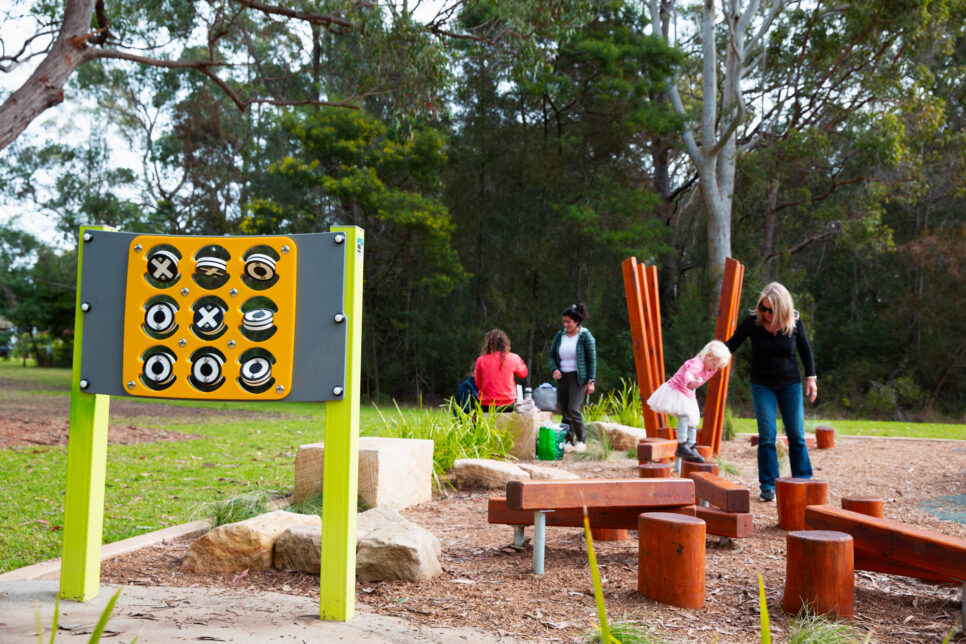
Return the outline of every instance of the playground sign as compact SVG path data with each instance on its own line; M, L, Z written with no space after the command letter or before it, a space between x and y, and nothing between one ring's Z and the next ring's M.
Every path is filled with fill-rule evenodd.
M118 232L99 227L84 227L80 233L63 553L60 595L66 599L86 601L98 595L109 396L242 401L323 401L326 405L322 556L320 616L324 619L347 621L354 611L356 495L364 232L357 227L336 227L329 233L252 237L161 236Z

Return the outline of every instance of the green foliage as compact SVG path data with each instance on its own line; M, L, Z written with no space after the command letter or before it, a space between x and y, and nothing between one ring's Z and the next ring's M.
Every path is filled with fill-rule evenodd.
M229 498L210 502L203 505L197 510L197 516L212 519L212 528L241 521L263 514L268 511L267 503L270 497L266 491L259 490Z
M570 458L575 461L601 461L608 460L614 451L608 436L605 432L597 431L590 427L585 427L586 449L582 452L575 452L571 453Z
M734 476L739 476L741 472L740 468L734 463L718 458L714 460L717 464L720 472Z
M737 425L731 406L725 406L725 416L722 428L722 439L726 441L731 441L736 437L737 431Z
M512 437L509 424L498 427L496 421L498 414L483 411L478 405L466 413L450 399L442 408L428 408L421 405L415 409L404 410L395 404L396 414L388 417L379 412L384 424L381 434L393 438L429 439L434 441L433 464L437 485L441 485L457 459L470 458L480 458L507 459L512 445Z
M611 641L620 644L665 644L667 640L650 632L645 625L634 622L622 622L610 624L609 630ZM589 644L598 644L603 642L599 629L586 637L583 641Z
M633 427L643 427L643 417L639 391L636 381L620 378L621 389L612 390L599 396L596 402L587 403L582 411L585 421L598 421L613 422Z
M863 641L860 631L856 627L844 622L831 620L823 615L816 615L806 611L789 621L789 644L856 644Z
M769 616L766 597L762 576L759 572L758 578L759 584L759 599L760 621L760 632L761 644L771 644L771 636Z

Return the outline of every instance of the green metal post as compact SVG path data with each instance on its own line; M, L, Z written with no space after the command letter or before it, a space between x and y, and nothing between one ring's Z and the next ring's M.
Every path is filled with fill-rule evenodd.
M100 559L102 538L107 437L110 396L84 393L81 388L81 362L84 326L84 314L81 308L81 280L86 234L109 229L105 227L81 227L79 240L74 345L70 403L67 475L60 594L64 600L87 601L97 596L99 589Z
M356 538L356 517L358 486L358 441L361 373L362 307L364 231L357 227L333 227L332 232L344 235L345 251L345 290L343 312L346 316L347 330L345 389L342 401L326 402L321 559L320 592L320 618L331 621L348 621L354 615Z

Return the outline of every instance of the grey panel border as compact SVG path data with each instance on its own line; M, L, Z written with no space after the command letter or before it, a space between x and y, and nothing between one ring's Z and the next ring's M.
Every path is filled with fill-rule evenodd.
M293 358L292 390L281 401L331 401L343 399L344 393L337 395L333 393L337 387L344 392L348 321L336 322L336 314L343 314L346 243L336 244L337 233L316 233L312 234L281 235L293 240L298 251L298 277L296 289L295 354ZM126 290L127 262L130 245L138 233L102 231L89 231L92 240L85 242L80 301L91 305L84 318L81 377L90 383L85 392L132 397L123 386L124 299ZM230 398L212 397L207 400L234 400Z

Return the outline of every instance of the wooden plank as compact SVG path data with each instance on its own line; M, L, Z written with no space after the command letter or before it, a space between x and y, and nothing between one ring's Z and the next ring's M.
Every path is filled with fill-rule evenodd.
M939 534L898 522L878 518L825 505L810 505L805 510L806 528L814 530L834 530L848 533L853 537L856 549L873 554L884 562L910 565L921 571L940 576L948 576L961 582L966 581L966 540Z
M655 438L647 438L640 441L637 446L637 458L640 463L652 462L667 458L673 458L677 449L678 444L675 440Z
M730 513L750 513L750 491L741 486L706 472L692 472L688 475L695 483L696 496L716 507Z
M959 585L959 581L947 575L940 575L919 567L887 560L870 552L856 549L854 553L854 569L898 575L917 578L924 582L936 584L950 584Z
M659 310L655 313L656 294L652 293L652 289L648 274L648 268L642 264L638 264L638 280L641 287L641 295L645 327L646 354L651 383L651 388L646 392L642 390L642 399L646 400L664 381L663 374L663 363L659 361L659 353L662 349L659 343L660 333L660 317ZM666 414L657 414L658 427L667 427L667 422Z
M705 415L698 443L714 447L714 453L718 452L716 445L720 445L719 437L723 425L728 379L730 372L730 365L717 373L709 383L705 406ZM735 327L734 320L735 300L740 298L740 284L738 280L741 264L731 258L726 258L716 318L714 338L723 341L729 338Z
M717 508L701 506L695 506L695 516L705 520L707 534L733 538L742 538L751 537L753 530L753 515L749 513L729 513Z
M645 427L648 436L656 436L659 425L656 414L646 405L646 401L650 394L645 392L653 391L657 386L652 384L647 354L647 343L642 298L636 258L631 257L622 262L622 268L636 370Z
M592 528L637 530L639 515L645 512L658 511L694 515L696 508L692 505L674 506L610 508L588 508L588 517ZM493 524L520 525L528 526L534 524L534 511L509 509L505 498L496 497L488 499L488 523ZM546 525L558 527L583 527L583 512L582 508L567 508L546 513Z
M513 509L524 510L542 510L589 507L638 507L691 505L694 501L694 483L689 479L647 479L634 478L628 479L565 481L512 481L507 483L506 494L508 506Z

